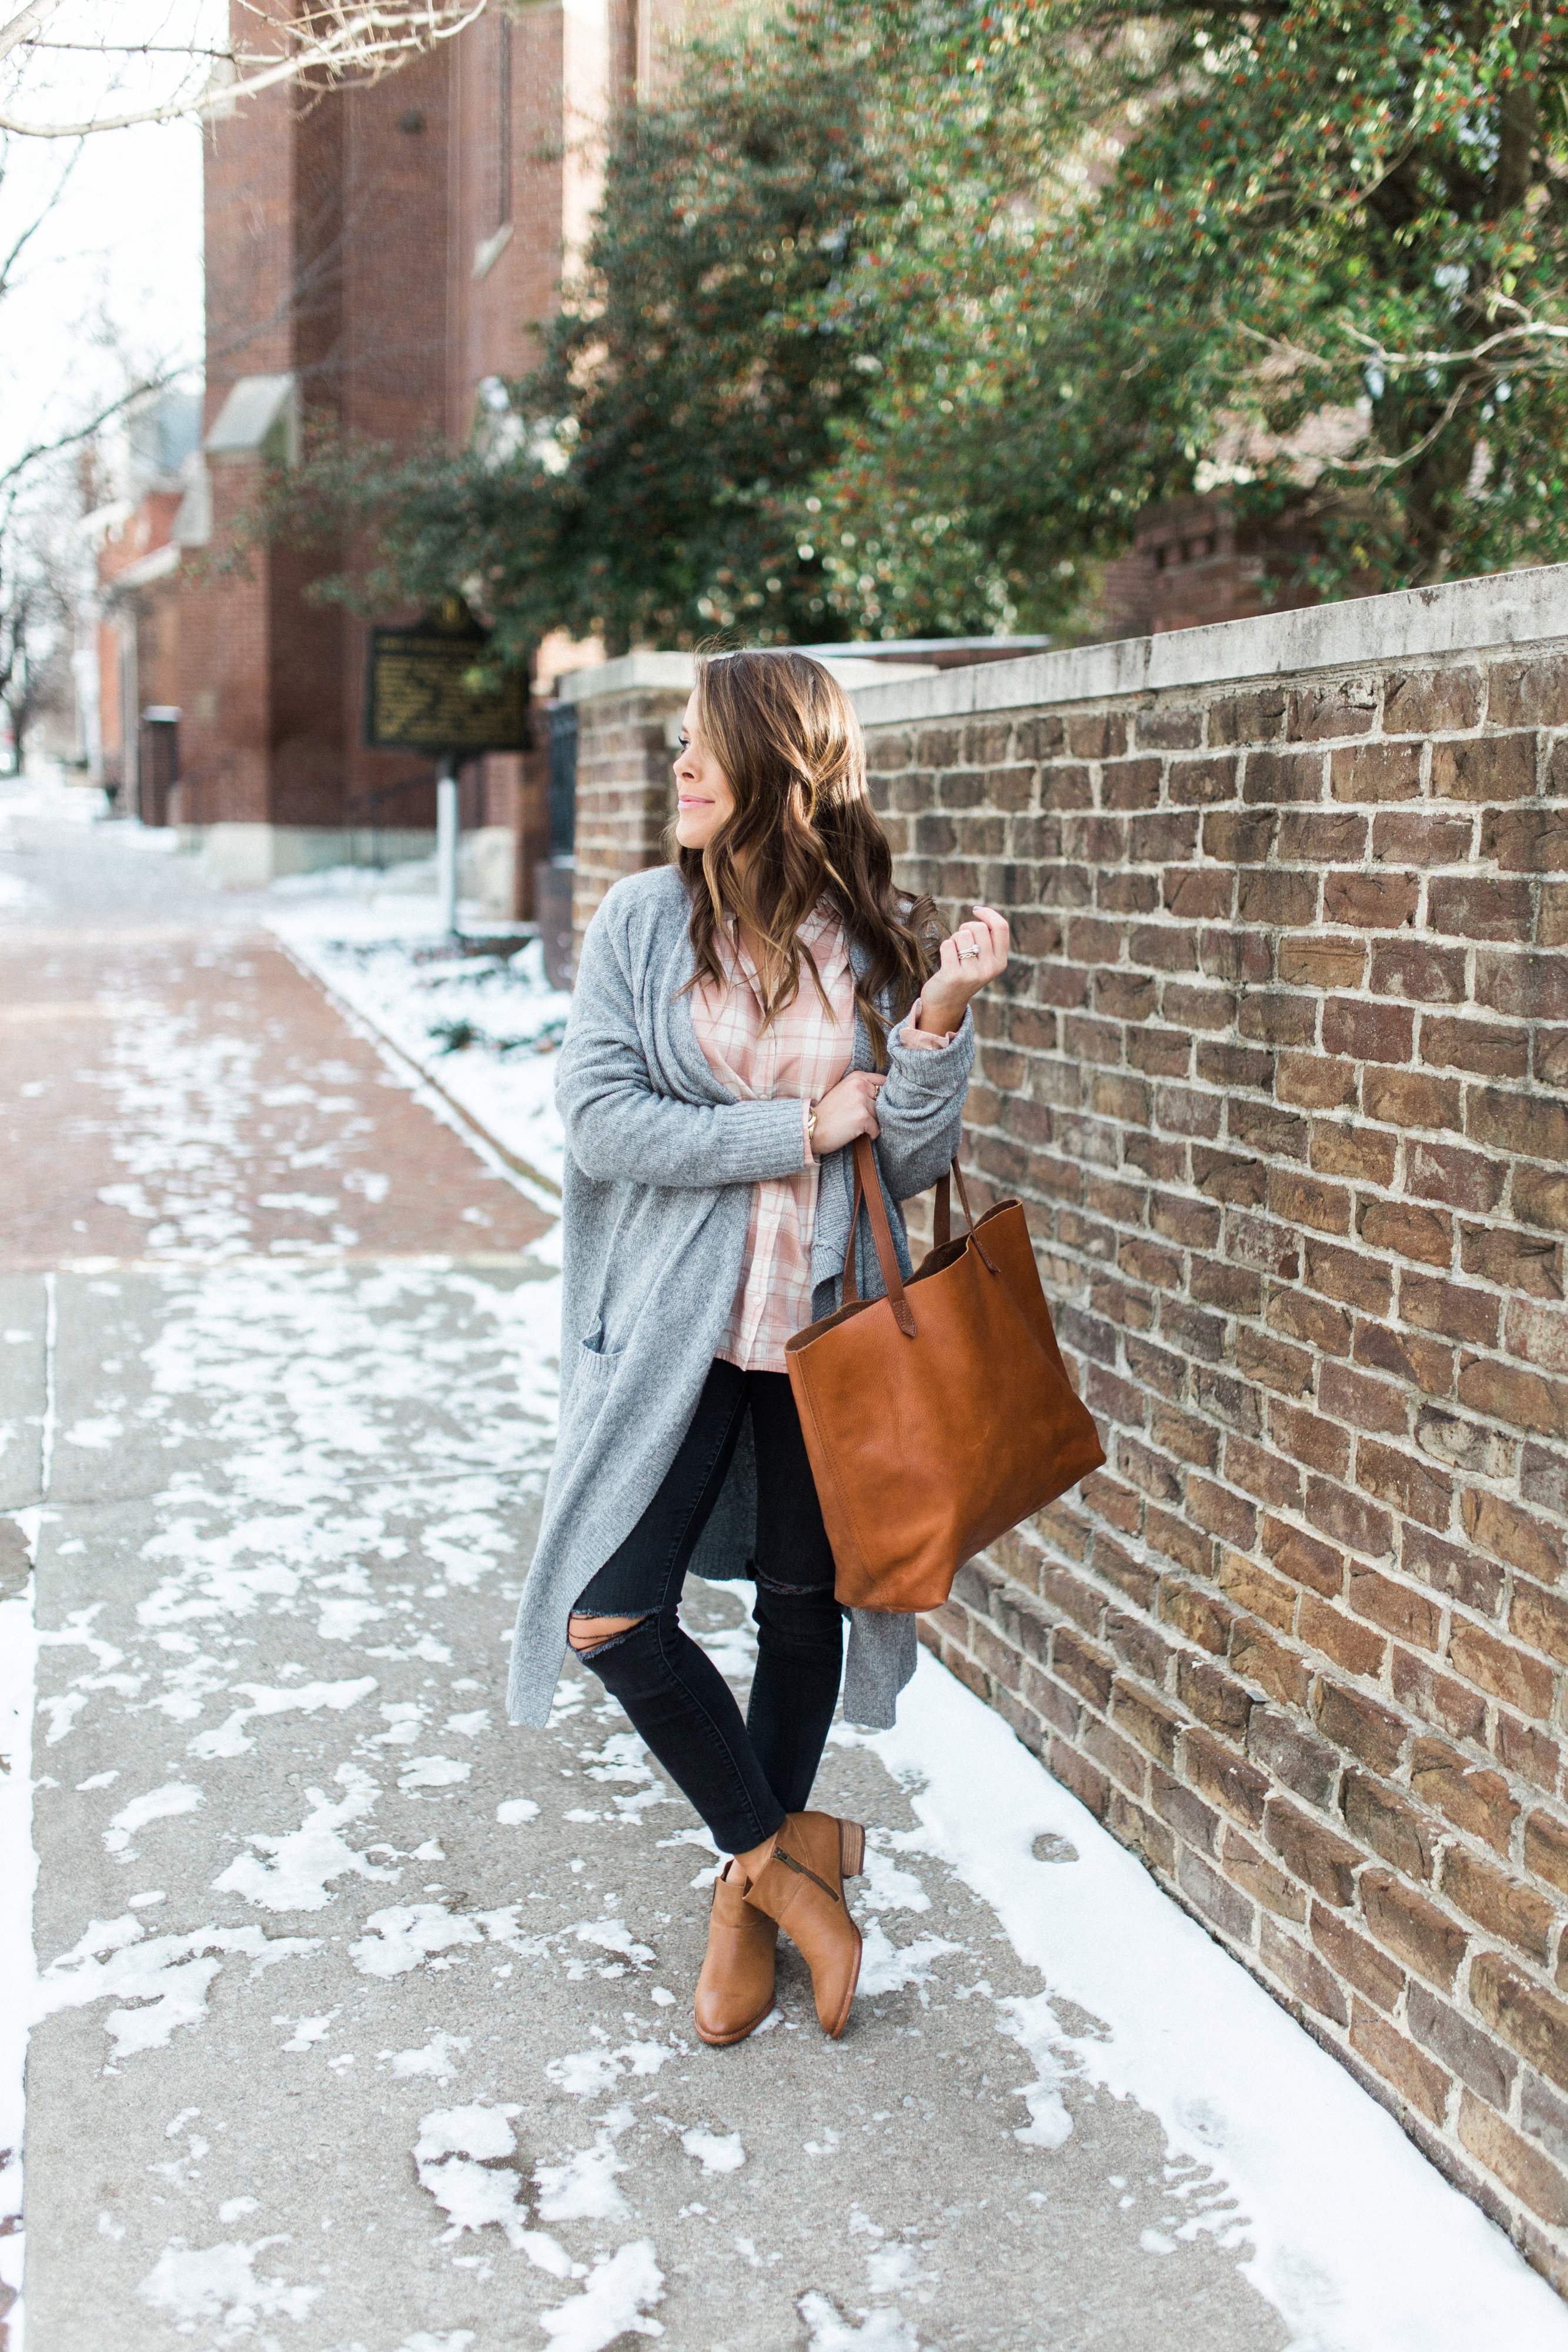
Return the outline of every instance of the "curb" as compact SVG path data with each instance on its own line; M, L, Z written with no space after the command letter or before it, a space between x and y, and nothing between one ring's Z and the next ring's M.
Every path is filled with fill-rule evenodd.
M386 1033L361 1007L350 1003L312 964L295 950L294 943L283 935L269 931L268 935L346 1019L361 1026L382 1047L432 1090L461 1126L466 1129L514 1175L546 1197L546 1205L553 1208L563 1199L561 1187L504 1144L472 1111L455 1097L428 1067Z

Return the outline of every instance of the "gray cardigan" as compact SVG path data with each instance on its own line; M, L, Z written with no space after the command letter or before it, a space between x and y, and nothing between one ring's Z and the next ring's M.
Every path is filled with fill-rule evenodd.
M586 1585L634 1528L669 1468L691 1420L737 1285L754 1184L806 1165L800 1103L795 1099L738 1100L716 1081L695 1036L686 985L694 971L686 888L672 866L623 879L611 890L587 929L555 1087L566 1134L559 1430L536 1549L516 1621L507 1701L512 1721L545 1724L566 1652L569 1612ZM927 1189L956 1150L975 1039L969 1017L946 1048L909 1049L890 1042L888 1079L879 1099L879 1161L902 1270L911 1270L900 1202ZM843 1695L845 1716L864 1727L887 1728L915 1660L915 1622L909 1615L854 1611ZM719 1581L745 1577L755 1543L755 1471L748 1425L692 1565ZM822 1162L812 1256L813 1320L837 1307L853 1203L852 1154L846 1148ZM882 1296L882 1280L863 1215L857 1242L857 1278L863 1297ZM857 1014L852 1066L873 1067L871 1042Z

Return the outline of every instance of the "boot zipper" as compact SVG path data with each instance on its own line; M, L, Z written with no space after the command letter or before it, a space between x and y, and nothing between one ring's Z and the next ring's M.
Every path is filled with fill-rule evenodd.
M812 1870L799 1862L779 1846L775 1846L773 1858L783 1864L790 1870L811 1880L834 1902L841 1900L838 1893Z

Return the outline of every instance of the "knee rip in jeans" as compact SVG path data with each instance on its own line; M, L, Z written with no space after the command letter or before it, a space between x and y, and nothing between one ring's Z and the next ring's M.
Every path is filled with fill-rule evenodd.
M757 1573L754 1578L757 1591L759 1596L766 1593L788 1599L820 1599L831 1602L834 1598L833 1585L821 1581L802 1585L790 1583Z
M618 1616L573 1612L569 1619L568 1642L573 1653L590 1664L620 1644L653 1612Z

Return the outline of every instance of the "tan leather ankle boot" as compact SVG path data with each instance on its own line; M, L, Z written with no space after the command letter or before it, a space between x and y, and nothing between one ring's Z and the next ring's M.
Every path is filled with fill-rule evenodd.
M789 1814L768 1861L746 1890L747 1904L770 1916L796 1944L810 1967L820 2022L830 2037L838 2038L846 2024L861 1968L861 1933L848 1912L843 1879L858 1874L863 1864L864 1831L860 1824L815 1811Z
M714 1884L707 1949L694 2000L695 2031L706 2044L723 2045L737 2042L755 2031L773 2008L777 1930L774 1920L747 1901L739 1871L732 1860Z

